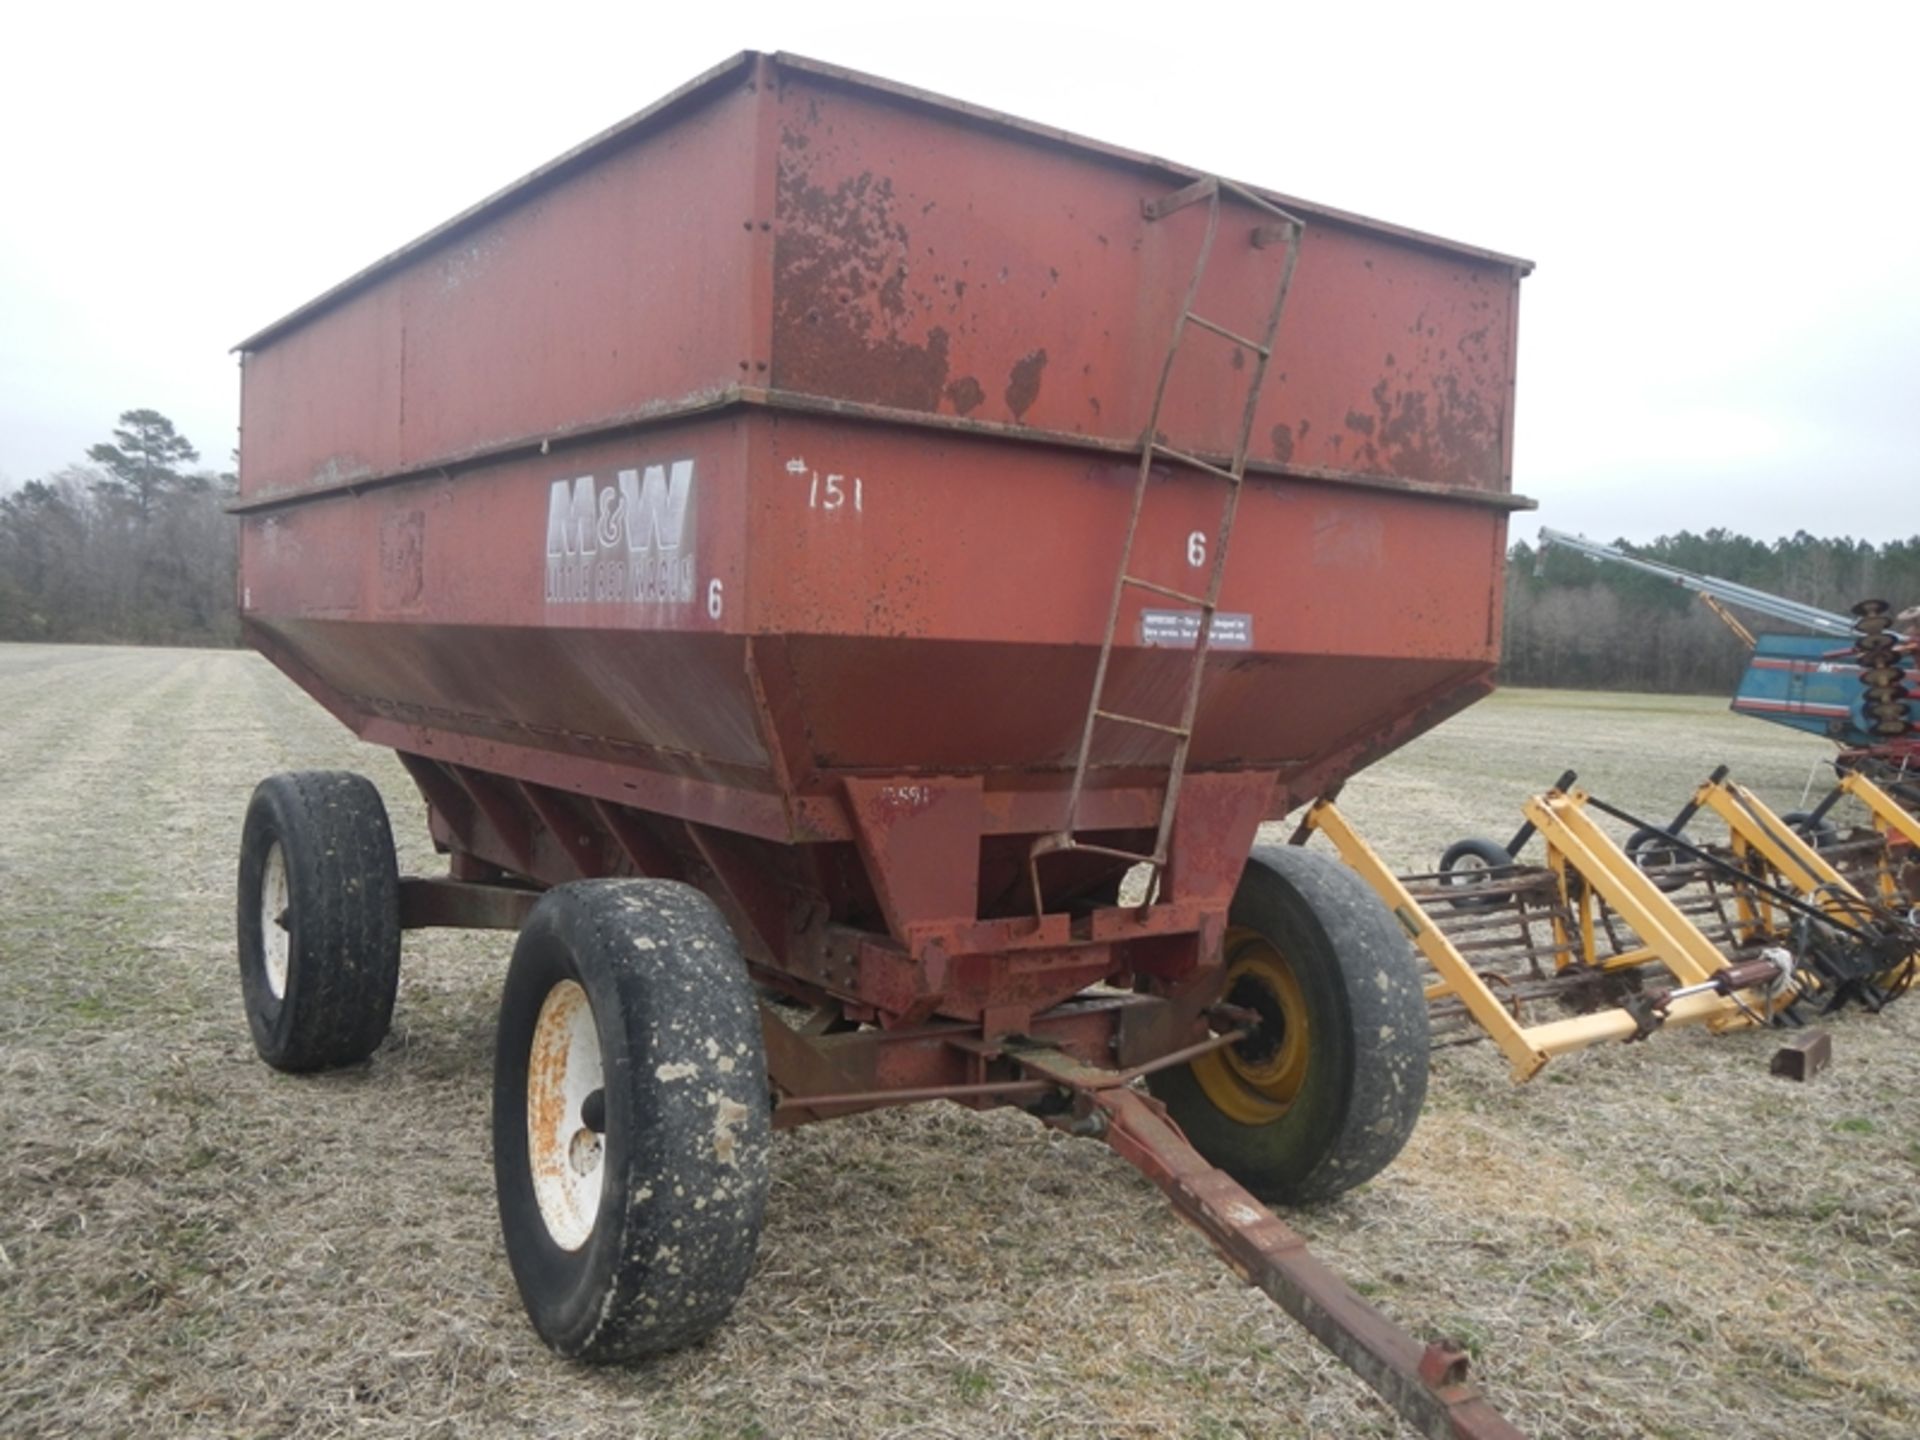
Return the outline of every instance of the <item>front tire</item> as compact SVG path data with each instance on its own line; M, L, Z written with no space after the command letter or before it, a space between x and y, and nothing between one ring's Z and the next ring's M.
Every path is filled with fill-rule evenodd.
M351 1064L369 1057L389 1032L400 963L399 881L390 825L378 790L366 778L346 772L312 771L275 775L257 785L244 820L238 870L237 934L243 1002L257 1053L271 1067L288 1072L306 1072Z
M1356 874L1334 861L1290 846L1256 848L1233 900L1223 962L1227 968L1226 999L1262 1016L1253 1035L1233 1046L1149 1076L1149 1087L1201 1154L1265 1201L1296 1206L1329 1199L1375 1176L1397 1155L1410 1135L1424 1102L1429 1058L1428 1013L1419 972L1400 926Z
M507 1256L529 1317L540 1336L561 1355L590 1362L618 1362L673 1351L701 1340L727 1317L752 1269L770 1179L771 1119L758 1005L736 943L713 904L696 889L670 881L586 881L558 887L539 900L519 936L501 1000L493 1105L493 1148L498 1202Z

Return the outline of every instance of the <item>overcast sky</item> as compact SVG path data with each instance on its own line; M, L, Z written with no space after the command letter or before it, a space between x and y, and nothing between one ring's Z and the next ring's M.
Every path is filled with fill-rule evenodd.
M0 88L0 481L29 479L79 459L127 407L167 412L211 462L226 463L237 415L234 342L465 206L741 48L791 49L1306 197L1537 260L1522 301L1516 488L1541 502L1534 523L1634 539L1718 524L1771 538L1800 528L1882 541L1920 531L1920 5L1565 5L1396 4L914 5L405 4L99 6L70 1L11 13Z

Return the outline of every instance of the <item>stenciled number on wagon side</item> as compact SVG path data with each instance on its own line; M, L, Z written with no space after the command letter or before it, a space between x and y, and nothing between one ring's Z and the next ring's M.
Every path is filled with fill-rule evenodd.
M787 461L785 467L788 474L808 477L808 509L830 513L839 512L864 513L864 483L862 477L820 471L812 467L802 458L796 457Z
M1187 562L1193 568L1200 568L1205 564L1207 552L1207 537L1204 531L1194 531L1187 537Z

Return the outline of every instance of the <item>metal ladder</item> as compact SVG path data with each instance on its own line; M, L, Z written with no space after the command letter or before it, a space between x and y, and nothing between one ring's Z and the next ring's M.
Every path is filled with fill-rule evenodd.
M1144 435L1128 524L1062 827L1035 840L1029 861L1037 915L1044 912L1037 865L1042 855L1072 851L1100 854L1161 869L1167 862L1172 828L1186 768L1231 536L1241 496L1258 403L1298 258L1303 221L1242 186L1210 176L1141 206L1147 221L1157 221L1204 200L1209 205L1206 229L1163 363ZM1153 849L1144 855L1079 839L1081 807L1096 729L1103 721L1173 736L1174 745ZM1192 652L1179 723L1170 724L1111 709L1106 704L1106 684L1126 595L1132 589L1199 608L1200 624ZM1161 413L1189 323L1255 354L1233 456L1225 468L1165 443L1160 428ZM1197 471L1223 481L1227 491L1205 590L1197 595L1134 574L1134 550L1155 461ZM1254 340L1194 310L1218 232L1223 192L1273 218L1253 228L1250 239L1256 249L1284 243L1287 254L1262 334Z

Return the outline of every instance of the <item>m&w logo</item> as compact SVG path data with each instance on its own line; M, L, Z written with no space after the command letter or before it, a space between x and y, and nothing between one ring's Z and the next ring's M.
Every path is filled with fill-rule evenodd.
M694 597L693 493L694 461L681 461L618 471L613 483L600 482L590 475L551 483L547 533L545 597L547 603L689 603Z

